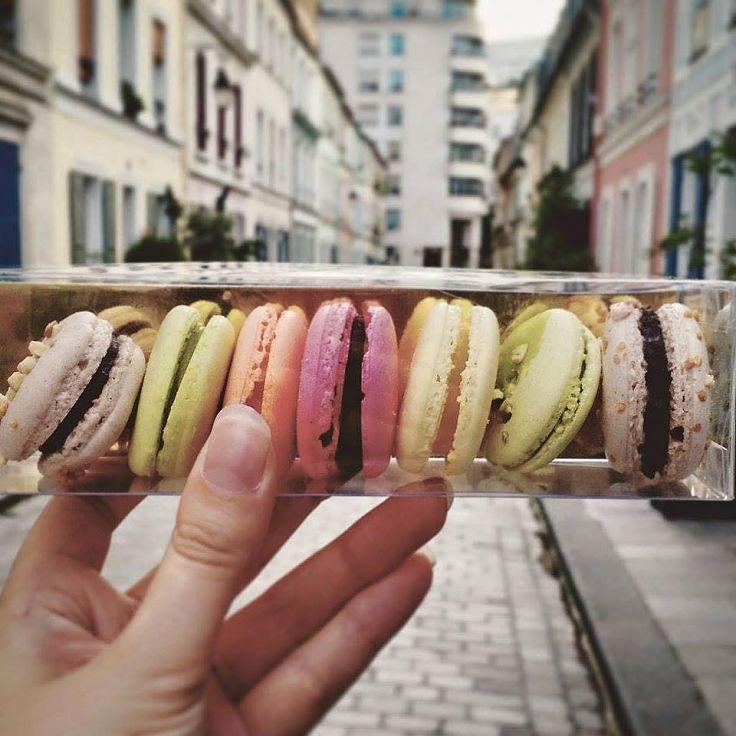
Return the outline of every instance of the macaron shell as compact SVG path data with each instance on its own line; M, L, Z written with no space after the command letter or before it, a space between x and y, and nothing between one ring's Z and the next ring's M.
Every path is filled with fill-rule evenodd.
M393 320L388 310L374 302L366 302L360 307L366 328L366 347L362 364L361 387L364 396L361 406L361 431L363 454L363 474L370 478L380 475L389 464L394 442L399 394L398 355L397 337Z
M674 303L661 306L657 311L662 328L672 380L670 426L671 430L681 426L683 430L683 441L678 441L670 434L668 461L663 474L664 479L680 479L688 476L697 468L703 457L708 439L711 401L711 382L708 355L700 325L695 317L695 313L682 304Z
M606 456L612 468L623 473L635 471L640 468L639 447L644 441L644 413L647 401L646 370L641 333L638 326L641 310L632 303L622 302L611 305L609 317L604 328L602 374L602 419Z
M173 478L183 477L189 473L211 430L224 387L234 347L235 337L233 325L224 317L217 315L211 317L204 328L181 381L163 430L161 447L157 460L157 471L162 477Z
M514 468L532 459L542 446L561 418L572 393L579 384L579 377L584 355L584 327L572 313L559 309L549 309L520 324L501 344L498 385L504 393L510 416L507 422L495 422L489 430L486 452L490 462L509 468Z
M468 339L467 361L462 371L458 402L459 410L451 450L447 456L445 467L446 474L451 475L465 472L478 454L487 426L497 375L499 358L500 338L498 322L493 311L487 307L473 306L470 312L470 323Z
M417 304L404 328L399 345L399 393L402 397L405 392L412 360L422 328L430 313L434 307L440 300L434 297L426 297Z
M572 382L572 390L562 416L552 432L531 459L516 468L520 472L532 472L541 468L548 464L564 451L583 425L595 401L600 382L601 370L601 351L597 338L587 327L583 326L584 344L584 364L583 373L579 380Z
M457 345L461 320L461 311L458 307L439 300L430 305L429 315L422 321L407 377L407 383L402 402L397 432L396 452L399 465L408 472L421 472L429 458L436 439L448 392L448 379L453 366L453 356ZM425 309L424 303L420 303L421 308Z
M161 324L149 361L142 387L128 456L130 469L138 476L154 476L166 412L181 363L202 330L202 321L198 311L188 306L180 305L170 310Z
M122 335L118 338L118 357L110 372L108 379L100 395L68 437L61 451L41 458L38 468L43 475L74 472L84 469L106 453L118 439L123 431L133 409L144 375L146 364L143 352L130 337Z
M261 413L271 429L272 444L278 470L286 473L293 462L296 452L296 420L300 373L308 327L306 317L301 309L293 307L282 312L277 322L275 337L271 346L263 394Z
M310 324L306 340L299 387L297 409L297 441L299 458L307 475L312 478L324 478L337 474L335 458L340 428L339 423L344 385L345 369L348 357L352 324L357 312L353 304L345 300L337 300L321 305Z
M30 373L24 376L23 381L0 423L0 455L9 460L22 460L34 453L52 434L77 401L99 366L111 343L113 331L111 325L90 312L77 312L58 323L57 332L44 341L49 347L40 357Z
M276 326L279 316L284 311L280 304L265 304L253 310L246 321L238 337L228 378L224 400L225 405L239 403L246 404L260 411L262 401L250 401L257 385L261 384L260 398L263 390L262 385L265 381L271 346L276 334Z

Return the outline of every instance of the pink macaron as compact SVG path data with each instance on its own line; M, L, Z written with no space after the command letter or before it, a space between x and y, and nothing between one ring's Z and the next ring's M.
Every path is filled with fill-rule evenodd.
M315 314L308 331L300 380L297 410L297 439L298 453L306 474L312 478L351 477L362 470L368 478L380 475L389 463L395 432L398 397L398 351L395 327L389 312L377 302L363 302L359 310L348 300L340 299L323 303Z

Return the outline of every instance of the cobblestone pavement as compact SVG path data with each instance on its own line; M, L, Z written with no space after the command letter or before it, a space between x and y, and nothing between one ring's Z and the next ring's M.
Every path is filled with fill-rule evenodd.
M668 520L650 506L637 501L608 501L604 503L586 502L587 513L598 520L633 579L650 611L668 639L676 654L703 694L705 702L726 733L736 734L736 552L736 521Z
M560 600L558 583L545 573L539 561L541 547L536 535L537 525L526 500L456 499L445 529L430 546L438 559L433 588L413 619L377 658L369 669L314 731L317 736L395 736L407 734L439 734L505 736L584 734L588 736L604 733L597 695L576 652L572 627ZM104 571L118 585L129 585L160 556L173 520L176 499L149 499L135 511L118 532ZM323 503L239 602L252 597L375 505L375 500L338 498ZM4 578L17 546L44 501L35 498L14 509L8 517L0 518L0 580Z

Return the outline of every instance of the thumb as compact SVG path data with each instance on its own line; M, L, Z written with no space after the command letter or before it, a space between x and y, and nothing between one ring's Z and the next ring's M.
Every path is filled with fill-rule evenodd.
M171 540L144 600L123 635L143 659L149 659L154 668L208 667L216 635L234 595L239 572L258 556L268 529L274 502L276 469L274 465L269 426L257 412L247 406L233 405L222 410L215 421L212 432L189 477L183 492Z

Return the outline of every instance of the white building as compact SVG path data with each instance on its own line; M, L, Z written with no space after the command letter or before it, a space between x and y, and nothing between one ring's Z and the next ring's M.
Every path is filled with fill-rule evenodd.
M477 266L483 218L488 213L490 174L487 69L484 44L474 12L475 2L424 0L393 2L386 0L326 0L322 4L321 29L323 56L336 72L359 122L389 162L386 210L386 243L391 259L406 264Z
M162 195L168 186L180 196L183 187L181 47L183 17L177 0L54 0L27 0L2 4L4 47L0 60L0 78L14 81L0 93L0 105L14 114L3 114L0 124L0 176L14 194L0 203L0 218L20 222L21 262L25 265L59 265L122 260L128 246L146 231L164 232L168 226ZM6 241L0 251L0 262L17 260L17 245L8 246ZM7 92L16 85L19 92Z
M704 230L705 265L698 259L692 260L689 246L668 252L666 259L666 274L714 278L720 277L720 254L726 242L736 239L736 177L720 175L716 172L696 174L687 168L686 155L692 152L707 154L716 142L715 134L730 134L736 139L736 0L712 0L705 2L678 0L677 5L670 136L671 182L669 228L673 230L685 223Z

